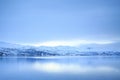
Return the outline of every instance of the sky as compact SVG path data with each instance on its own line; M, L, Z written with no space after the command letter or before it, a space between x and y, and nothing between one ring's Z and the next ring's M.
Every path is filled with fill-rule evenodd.
M57 45L64 44L75 44L73 45L80 43L109 43L113 42L120 41L120 0L0 0L0 41L8 42L12 43L31 44L37 45L37 43L46 44L53 44Z

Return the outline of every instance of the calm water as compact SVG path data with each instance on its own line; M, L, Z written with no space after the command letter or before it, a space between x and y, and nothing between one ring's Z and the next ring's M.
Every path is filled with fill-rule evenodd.
M46 57L38 58L40 57L30 58L7 58L3 57L5 58L0 58L0 80L120 80L120 57Z

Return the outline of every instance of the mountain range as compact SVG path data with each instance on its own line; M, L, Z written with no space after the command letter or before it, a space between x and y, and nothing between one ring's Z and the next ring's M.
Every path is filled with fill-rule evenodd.
M77 55L82 56L80 55L84 56L97 55L120 55L120 43L104 44L90 44L82 45L74 47L68 46L58 46L54 47L42 46L37 47L31 46L27 46L18 44L14 44L5 42L0 42L0 56L17 56L15 55L20 56L27 56L25 55L30 56L77 56L75 55L79 56Z

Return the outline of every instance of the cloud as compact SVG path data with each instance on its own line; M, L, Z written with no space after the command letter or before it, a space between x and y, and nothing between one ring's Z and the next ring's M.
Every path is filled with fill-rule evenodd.
M97 41L83 40L73 40L69 41L71 40L68 40L64 41L51 41L39 43L26 43L21 45L27 45L39 47L40 46L48 46L52 47L59 46L79 46L85 44L110 44L114 42L112 41Z

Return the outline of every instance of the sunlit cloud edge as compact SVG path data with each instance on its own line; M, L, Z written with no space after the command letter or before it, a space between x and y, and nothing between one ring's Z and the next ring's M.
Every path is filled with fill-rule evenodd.
M83 40L73 40L69 41L71 40L65 41L66 40L63 40L59 41L50 41L44 42L30 43L20 43L23 45L33 46L37 47L42 46L54 47L59 46L78 46L88 44L101 44L99 45L107 44L111 44L115 42L113 41L97 41Z

